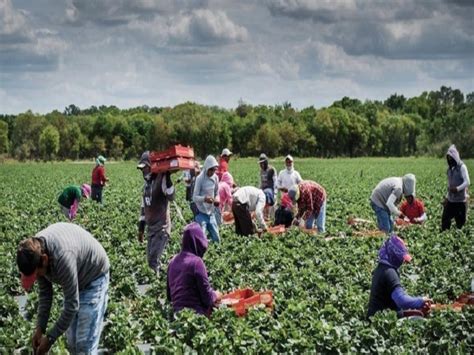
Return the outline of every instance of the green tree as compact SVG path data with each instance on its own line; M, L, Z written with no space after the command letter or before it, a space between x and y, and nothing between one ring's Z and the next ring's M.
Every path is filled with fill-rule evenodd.
M44 160L52 160L57 154L59 150L60 136L58 131L53 125L47 125L43 130L41 134L39 139L39 143L41 155Z
M8 153L9 148L8 129L8 124L2 120L0 120L0 154Z
M124 144L123 143L122 139L118 136L115 136L112 141L112 143L110 151L110 155L115 158L118 159L122 157Z

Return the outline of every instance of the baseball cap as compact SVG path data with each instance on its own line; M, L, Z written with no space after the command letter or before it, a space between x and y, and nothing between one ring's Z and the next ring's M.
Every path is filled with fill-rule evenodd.
M145 151L141 156L139 161L137 165L137 169L142 169L146 166L150 166L151 164L150 165L149 151Z
M233 154L228 148L224 148L222 151L221 156L231 156Z
M261 153L259 157L259 161L257 162L261 163L268 160L268 158L265 153Z

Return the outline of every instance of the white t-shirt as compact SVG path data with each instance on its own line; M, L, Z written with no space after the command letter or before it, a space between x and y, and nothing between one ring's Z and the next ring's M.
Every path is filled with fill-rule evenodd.
M302 181L302 179L299 173L299 172L294 169L293 168L290 172L289 170L285 168L285 169L281 170L278 176L277 183L277 187L278 189L283 188L290 189L293 185L298 184Z

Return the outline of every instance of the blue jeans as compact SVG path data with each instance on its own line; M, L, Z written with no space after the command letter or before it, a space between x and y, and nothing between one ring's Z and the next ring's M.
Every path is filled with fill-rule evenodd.
M212 241L217 242L221 241L220 240L218 227L214 212L210 215L205 214L200 212L195 218L195 220L199 225L200 223L202 230L203 228L204 234L207 231Z
M392 232L393 228L393 221L390 213L383 208L380 207L371 201L371 206L375 213L376 214L377 222L378 229L386 233L388 233Z
M107 307L108 297L109 273L107 272L91 282L86 288L80 291L79 296L79 309L66 333L69 351L74 354L78 353L91 354L97 354L104 315Z
M326 212L326 201L324 201L322 205L319 213L318 216L312 215L306 220L306 227L307 229L311 229L313 228L315 219L316 219L316 224L318 231L319 232L323 233L325 232Z

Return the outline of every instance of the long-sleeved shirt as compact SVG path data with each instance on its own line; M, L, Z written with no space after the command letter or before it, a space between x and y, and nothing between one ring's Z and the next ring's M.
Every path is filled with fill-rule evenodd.
M105 175L105 170L104 166L100 165L96 165L92 172L92 184L95 185L104 186L107 180L107 179Z
M141 206L141 211L139 219L139 231L143 232L145 228L145 223L148 227L148 233L151 234L164 230L170 235L171 229L171 221L169 209L169 201L174 200L174 187L169 180L167 183L166 174L158 174L150 180L146 180L144 185Z
M262 190L252 186L247 186L239 188L233 195L233 198L242 204L248 204L249 212L255 211L258 225L261 227L266 229L266 224L264 218L263 211L265 206L266 200L265 194Z
M73 185L68 185L62 192L58 198L58 202L63 206L67 208L72 208L70 207L74 204L75 200L80 201L82 196L81 188L79 186Z
M423 298L419 297L412 297L407 295L401 285L399 275L397 271L394 267L385 264L379 263L373 273L368 309L368 318L378 311L386 309L391 309L397 311L414 308L421 308L423 305Z
M219 209L220 209L222 213L226 208L227 207L231 208L232 203L233 199L232 194L232 190L228 183L224 182L219 182L218 187L219 185Z
M39 290L39 299L37 325L45 332L49 318L53 297L53 290L52 283L59 284L63 290L64 298L64 308L59 318L48 334L54 341L67 330L79 309L79 294L88 284L109 271L109 260L103 247L91 234L79 226L69 223L56 223L37 233L36 237L42 241L49 259L48 270L45 276L38 278Z
M277 179L277 188L280 189L284 189L288 190L294 185L299 184L302 180L301 176L300 176L299 172L293 169L290 172L288 169L284 169L280 171L280 172Z
M174 257L170 262L167 274L167 297L172 303L172 305L175 313L184 308L190 308L201 314L210 315L213 306L218 296L211 286L209 281L206 267L202 258L207 249L208 243L206 238L200 226L196 223L192 223L186 227L183 235L181 252Z
M390 177L392 178L387 178L379 182L372 192L371 196L371 200L375 205L388 211L395 216L399 216L400 212L396 206L400 203L403 195L403 181L401 177Z
M196 179L193 194L193 202L195 202L197 209L198 207L199 212L207 215L211 215L214 211L214 207L213 203L205 202L205 198L208 197L215 199L218 195L218 184L219 182L216 173L209 177L208 174L208 170L212 168L217 166L217 162L214 157L208 156L205 161L203 169Z
M297 202L298 208L298 212L295 217L298 219L302 218L305 219L312 215L318 216L320 211L323 204L326 200L326 192L324 188L320 185L313 181L306 180L301 182L298 186L299 186L300 196Z
M413 203L408 203L408 201L404 201L400 207L400 211L409 219L411 223L420 223L424 222L427 218L425 211L423 202L417 199L414 199Z

